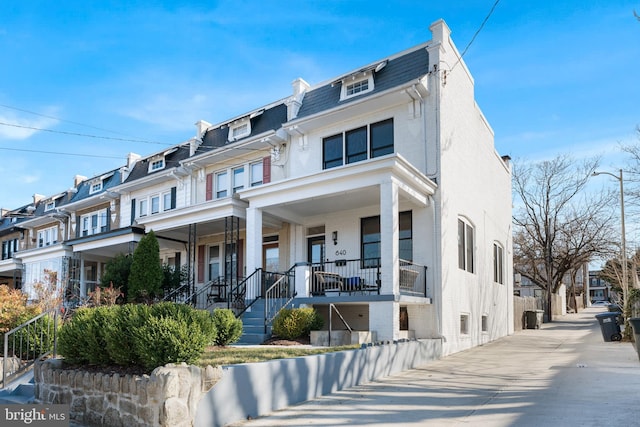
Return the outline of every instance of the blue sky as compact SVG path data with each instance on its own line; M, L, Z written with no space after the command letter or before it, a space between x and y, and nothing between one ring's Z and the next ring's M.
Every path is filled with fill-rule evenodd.
M94 176L124 164L128 151L148 155L195 135L194 123L201 119L216 123L290 95L292 80L300 76L312 85L430 39L429 24L443 17L460 52L470 41L496 0L426 1L164 1L162 5L147 1L58 2L23 0L0 3L0 207L15 208L29 203L32 194L52 195L70 188L75 174ZM463 58L475 79L477 101L494 130L498 153L535 160L566 152L578 156L603 155L603 168L620 168L619 145L640 142L634 130L640 123L640 22L632 15L635 8L640 14L640 1L524 1L502 0ZM83 156L58 155L44 152L76 153Z

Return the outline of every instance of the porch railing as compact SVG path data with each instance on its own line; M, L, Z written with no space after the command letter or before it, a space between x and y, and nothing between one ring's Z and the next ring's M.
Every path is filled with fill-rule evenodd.
M43 313L9 331L4 334L4 347L2 365L2 380L1 387L6 387L8 382L27 370L33 365L35 361L52 353L55 358L57 351L57 337L58 309L54 309Z
M329 262L311 263L311 273L310 294L313 296L323 296L341 293L354 294L363 294L380 293L381 281L380 258L372 258L368 259L342 259Z
M401 294L406 295L410 295L424 297L430 297L427 284L427 267L405 260L400 260L399 273L399 289Z
M267 333L267 328L282 309L289 305L296 295L295 288L295 266L284 273L271 273L270 276L265 277L265 290L264 294L265 302L265 312L264 321L265 333Z
M339 260L311 264L310 279L310 287L309 291L311 296L363 295L370 294L380 294L382 282L381 277L381 263L379 258ZM399 293L403 295L426 297L430 296L427 278L427 267L405 260L400 260L398 273L399 281Z

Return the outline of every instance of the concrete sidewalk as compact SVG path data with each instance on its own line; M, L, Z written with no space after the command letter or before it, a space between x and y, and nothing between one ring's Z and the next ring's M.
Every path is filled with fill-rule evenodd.
M525 330L487 345L452 355L419 368L361 386L339 392L256 419L233 425L239 426L366 425L371 426L414 425L447 426L461 425L472 426L627 426L640 425L640 363L632 343L604 342L594 315L605 310L590 308L578 314L569 314L537 330Z

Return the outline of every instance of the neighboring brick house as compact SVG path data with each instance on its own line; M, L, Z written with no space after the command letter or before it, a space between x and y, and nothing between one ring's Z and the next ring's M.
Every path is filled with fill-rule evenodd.
M215 125L200 121L194 138L146 158L130 155L127 164L104 179L114 180L99 194L80 197L83 186L97 185L99 176L76 186L75 198L65 194L58 209L67 215L62 246L67 256L89 262L103 263L117 251L130 253L144 230L154 230L160 241L162 262L188 266L188 290L207 292L207 305L231 300L254 311L265 309L254 301L262 301L277 284L295 285L294 305L311 305L326 314L334 306L353 330L373 331L379 341L409 337L441 340L443 355L479 345L510 333L513 327L513 282L511 226L511 175L509 159L495 152L492 129L474 101L474 82L452 41L444 20L431 25L433 40L364 65L313 87L301 79L294 80L292 95ZM72 286L82 294L88 289L85 276ZM31 220L29 231L50 225L50 221ZM93 229L93 214L108 219ZM78 235L78 230L86 230L86 220L92 235ZM334 328L344 328L334 317Z

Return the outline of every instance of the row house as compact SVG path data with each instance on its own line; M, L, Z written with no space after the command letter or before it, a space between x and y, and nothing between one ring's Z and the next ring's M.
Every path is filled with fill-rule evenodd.
M267 320L284 304L315 306L323 315L334 312L332 328L371 332L379 340L410 338L440 340L443 355L487 342L512 332L511 170L508 157L501 157L494 149L492 129L474 100L474 80L450 37L450 30L442 20L432 24L430 41L363 66L313 86L300 79L294 80L290 96L219 123L197 122L194 138L145 158L131 154L121 168L90 179L77 178L71 190L30 204L31 216L19 217L20 230L11 231L19 240L13 268L22 268L23 288L35 281L43 268L60 269L68 295L83 297L98 281L105 262L118 253L131 253L142 235L151 229L158 236L162 262L186 268L189 279L181 291L202 306L223 304Z

